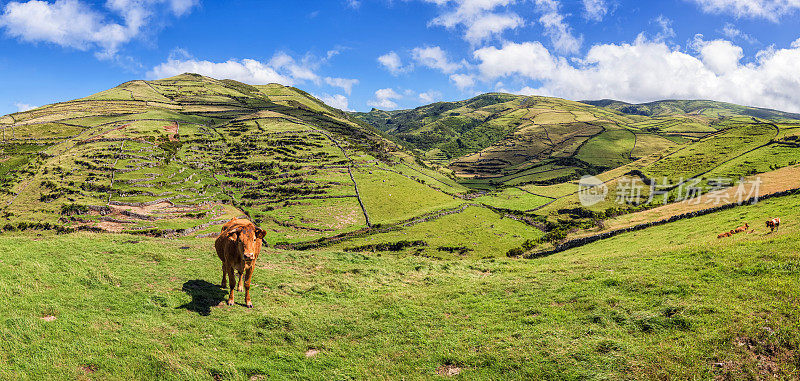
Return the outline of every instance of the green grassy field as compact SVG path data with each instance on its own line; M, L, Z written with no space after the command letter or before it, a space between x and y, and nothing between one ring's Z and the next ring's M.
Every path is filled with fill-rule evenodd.
M209 239L173 240L81 233L60 236L5 234L0 239L0 295L13 302L2 304L0 374L1 378L128 378L149 379L356 378L360 379L435 378L444 366L458 367L460 379L537 378L582 379L681 378L797 378L800 338L799 237L796 223L771 236L760 232L722 241L694 229L741 213L733 210L621 236L538 260L484 259L437 259L407 254L357 254L330 250L303 252L264 250L252 286L255 308L219 306L226 294L219 287L219 264ZM758 216L799 201L795 198L748 209Z

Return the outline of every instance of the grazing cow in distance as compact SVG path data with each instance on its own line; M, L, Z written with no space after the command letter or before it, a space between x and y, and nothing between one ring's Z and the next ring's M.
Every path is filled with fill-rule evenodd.
M766 227L770 228L771 229L771 233L778 229L781 222L780 218L774 218L774 219L767 221L766 222Z
M718 235L718 239L730 237L731 235L731 233L730 232L726 232Z
M226 275L229 283L230 291L227 304L234 305L234 293L235 287L240 292L245 291L245 303L248 308L252 308L250 293L251 281L256 261L261 251L262 241L266 232L248 220L234 218L223 225L221 233L216 240L215 245L218 256L222 262L222 278L221 287L225 288ZM237 281L234 280L234 272L238 273Z
M749 228L749 224L747 223L744 224L746 225L736 228L735 231L737 234L740 233L746 232Z

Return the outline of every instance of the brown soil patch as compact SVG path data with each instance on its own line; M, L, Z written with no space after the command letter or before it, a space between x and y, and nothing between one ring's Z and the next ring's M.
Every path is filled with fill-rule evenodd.
M99 368L95 365L83 365L79 367L80 370L86 373L93 373L97 371L98 369Z
M40 319L47 322L51 322L56 320L58 319L54 316L48 315L50 316L41 317Z
M179 141L179 136L178 134L179 126L177 122L173 122L172 124L164 126L164 128L169 134L168 136L170 141Z
M320 353L320 351L316 349L310 349L305 352L305 356L308 358L314 357Z
M792 374L794 368L785 366L797 362L797 352L776 345L764 338L737 337L733 343L736 352L740 353L739 359L711 364L716 372L715 380L723 380L756 379L796 379L798 374Z
M436 372L441 376L448 377L452 377L457 375L461 373L461 368L457 366L453 365L443 365L438 368L437 368Z
M99 222L96 226L97 227L111 233L119 233L125 230L125 224L115 222L105 221L101 221L103 222Z
M111 132L121 130L129 126L131 124L129 123L121 126L101 133L88 138L83 141L87 142L99 139L103 136Z

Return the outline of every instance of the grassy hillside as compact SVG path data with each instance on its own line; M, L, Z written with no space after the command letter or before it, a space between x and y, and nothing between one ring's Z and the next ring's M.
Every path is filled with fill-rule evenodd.
M797 222L800 198L789 197L617 237L535 261L502 259L434 259L408 254L367 255L337 251L294 252L269 250L262 254L254 279L254 309L224 306L225 292L218 288L219 264L209 239L174 240L80 233L57 236L6 234L0 238L0 295L13 302L2 306L0 378L102 378L175 379L198 378L245 379L296 378L436 378L451 371L462 379L533 378L585 379L744 378L796 378L799 361L797 349L800 344L799 239ZM717 241L712 227L722 221L759 220L779 212L789 222L780 232L766 236L763 232Z
M684 114L703 116L715 118L741 116L746 116L765 119L788 119L795 120L800 119L800 114L790 113L770 109L742 106L729 103L705 100L670 100L658 101L640 104L634 104L608 99L595 101L581 101L586 104L614 109L626 114L648 116L664 116Z
M664 101L641 105L632 105L617 101L573 102L557 98L516 96L510 94L490 93L459 102L440 102L410 110L388 111L374 109L368 113L358 113L354 115L406 144L427 160L449 167L464 185L478 189L490 189L500 184L509 185L531 184L548 185L575 179L584 174L595 174L629 164L641 158L668 153L675 149L693 145L698 141L728 130L742 140L748 140L747 133L768 137L767 131L745 132L754 123L796 124L800 115L709 101ZM705 168L713 164L691 157L692 164ZM725 155L711 155L714 159L725 160ZM746 142L736 141L737 146L746 147ZM698 147L704 153L708 148Z
M379 134L376 130L342 111L331 108L301 90L277 85L251 86L233 81L188 74L156 81L133 81L82 99L47 106L3 118L4 139L0 156L0 231L27 229L67 231L84 230L173 237L213 235L231 217L246 215L267 230L267 243L315 247L317 241L344 235L371 234L386 230L403 231L420 219L437 219L453 210L464 211L466 188L453 180L450 170L418 159ZM475 255L498 256L525 240L487 242L488 247L500 247L501 251L478 250ZM506 228L526 231L525 236L541 235L536 227L517 222ZM451 240L468 241L471 232L462 228ZM502 212L488 212L500 220Z

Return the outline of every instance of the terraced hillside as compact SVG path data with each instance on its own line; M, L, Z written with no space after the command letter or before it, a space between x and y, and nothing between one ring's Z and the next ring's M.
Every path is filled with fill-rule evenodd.
M329 107L301 90L274 84L259 86L186 74L162 80L129 82L95 95L0 118L0 229L7 231L31 229L67 231L77 229L165 236L208 236L231 217L246 215L268 230L267 242L280 247L306 249L332 247L350 251L395 251L435 257L469 256L477 258L503 256L511 250L536 251L576 234L596 231L600 220L657 206L664 198L650 198L651 185L667 181L670 202L693 180L702 194L720 187L712 179L750 176L800 164L800 123L777 111L772 120L741 116L712 116L683 107L683 114L646 116L627 115L615 110L551 98L490 94L459 102L434 104L410 111L368 113L357 116L374 124L380 131L349 114ZM610 191L607 199L587 208L580 204L575 179L582 173L595 173ZM481 150L446 161L439 155L465 153L470 149L447 151L450 143L432 144L442 131L452 131L451 141ZM631 179L644 183L641 192L620 205L618 186ZM431 148L420 158L419 146L426 144ZM444 128L461 124L462 130Z
M412 226L425 230L436 229L440 218L455 213L467 221L467 203L482 209L479 223L502 220L503 214L463 198L467 189L450 178L447 173L418 160L369 126L339 110L333 109L301 90L275 84L259 86L186 74L158 81L133 81L88 97L6 116L0 120L3 135L0 171L0 229L7 231L31 229L68 231L74 229L166 236L212 236L223 222L244 214L268 230L267 242L273 245L315 247L318 241L342 236L358 237L386 231L404 231ZM521 233L493 235L491 241L467 251L477 256L502 255L525 240L542 234L540 230L521 221L503 220L504 229ZM430 255L451 255L439 247L460 246L426 241L419 250ZM465 242L471 233L465 227L448 241Z
M670 116L684 114L718 118L742 116L776 120L789 119L795 120L800 119L800 114L783 112L776 110L738 105L729 103L706 100L667 100L638 104L633 104L625 102L605 99L594 101L581 101L586 104L613 109L629 115L638 115L655 117L664 116Z
M800 115L707 101L666 101L643 105L631 105L616 101L574 102L556 98L515 96L510 94L493 93L458 102L440 102L411 110L391 111L373 110L356 116L406 143L427 159L449 167L466 186L486 189L498 184L511 185L527 184L546 185L576 179L583 174L595 174L629 164L652 155L667 154L712 136L725 135L736 147L749 148L763 146L779 129L770 126L776 123L796 123ZM704 161L691 157L692 165L706 168L716 167L709 160L725 160L727 154L737 155L736 149L717 144L724 139L720 137L712 143L723 155L709 155ZM682 166L687 163L668 162L662 166ZM739 145L741 139L756 143L753 147L747 144ZM654 167L652 175L660 175L664 171ZM709 147L698 147L699 151L708 151Z

